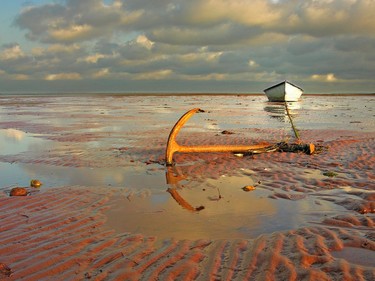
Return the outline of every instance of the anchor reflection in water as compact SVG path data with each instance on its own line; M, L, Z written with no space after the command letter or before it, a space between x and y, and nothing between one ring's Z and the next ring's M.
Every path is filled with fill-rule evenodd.
M186 179L187 177L181 174L177 166L168 166L166 172L166 180L167 184L173 186L172 188L167 188L167 192L171 194L172 198L181 206L185 209L194 212L203 210L206 207L202 206L194 207L189 203L179 194L177 190L178 188L182 188L179 182L182 180Z

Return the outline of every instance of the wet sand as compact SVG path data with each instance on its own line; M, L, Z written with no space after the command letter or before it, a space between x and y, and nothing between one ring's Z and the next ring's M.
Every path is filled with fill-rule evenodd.
M289 106L303 142L313 142L323 149L315 155L279 152L240 157L227 153L174 154L175 166L166 169L164 162L165 143L170 130L181 115L191 108L200 107L206 111L191 118L177 137L180 144L249 144L265 142L294 141L294 135L282 105L267 102L264 96L215 96L215 107L210 96L116 96L54 97L46 96L8 97L0 96L0 146L0 280L321 280L375 280L375 178L374 174L375 152L375 96L347 96L341 97L307 96L300 102ZM29 188L30 195L25 197L9 197L11 187L29 185L30 180L36 178L43 182L41 189ZM256 190L245 192L243 186L253 186ZM221 134L227 129L234 134ZM177 195L183 202L175 200Z

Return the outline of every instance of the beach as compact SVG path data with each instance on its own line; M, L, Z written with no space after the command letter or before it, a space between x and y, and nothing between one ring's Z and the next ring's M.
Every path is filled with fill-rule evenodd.
M201 108L203 112L195 114L183 127L177 138L180 145L245 145L286 142L293 143L296 139L283 103L269 103L264 95L111 95L54 95L0 96L0 280L375 280L375 95L304 95L301 101L287 104L302 143L314 143L318 151L312 154L285 152L274 152L246 155L229 153L174 153L174 166L165 166L165 148L170 131L179 118L190 109ZM29 196L9 196L13 187L26 187ZM32 179L39 179L44 184L39 188L29 187Z

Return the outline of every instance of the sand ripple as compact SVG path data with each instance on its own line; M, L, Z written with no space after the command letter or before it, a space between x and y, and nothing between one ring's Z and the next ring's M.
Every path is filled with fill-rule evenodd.
M306 128L300 131L304 142L313 142L323 147L322 152L313 156L291 153L272 153L241 157L228 153L188 154L175 153L176 174L185 180L186 188L203 183L204 188L210 188L210 179L233 176L251 179L258 189L269 193L269 199L301 204L313 198L318 210L323 201L333 202L342 212L317 213L316 219L306 227L263 234L253 239L211 239L179 240L171 238L163 240L132 231L116 232L108 227L108 215L120 193L125 198L148 197L155 182L144 184L144 175L155 173L165 173L164 164L165 144L171 127L180 115L190 107L212 102L204 97L152 97L87 98L69 97L29 97L26 103L23 98L3 99L0 128L13 130L8 144L13 152L4 151L0 156L0 162L8 164L55 167L113 169L138 169L142 171L142 190L131 188L112 188L109 184L96 187L70 186L45 188L26 197L9 197L7 187L0 186L0 280L230 280L375 280L374 254L375 250L374 184L375 140L371 125L363 118L363 130L345 120L349 129L326 128L333 120L315 119L310 125L310 117L320 113L311 109L304 112L308 115L296 115L297 126L303 121ZM263 102L253 102L254 110L249 107L247 97L231 97L224 100L213 115L209 112L196 122L192 120L180 134L178 140L182 144L253 144L265 141L272 143L290 139L290 126L282 120L263 121L271 116L260 107ZM223 135L219 132L229 128L235 134ZM342 117L337 117L336 125L343 128ZM336 176L327 177L327 171Z
M207 240L171 240L159 241L155 238L133 233L124 233L116 234L103 228L106 221L104 213L111 205L111 197L116 195L116 189L106 188L89 188L73 186L52 189L21 198L8 197L3 193L0 199L0 219L2 223L0 227L0 262L8 266L13 274L5 280L81 280L85 279L104 280L276 280L334 280L343 278L349 280L373 280L375 276L375 269L361 265L361 260L350 262L332 255L332 251L340 251L349 247L375 251L375 243L373 235L374 223L373 219L357 215L338 216L330 218L323 222L326 226L309 227L260 236L252 240L241 239ZM358 231L368 235L358 235Z

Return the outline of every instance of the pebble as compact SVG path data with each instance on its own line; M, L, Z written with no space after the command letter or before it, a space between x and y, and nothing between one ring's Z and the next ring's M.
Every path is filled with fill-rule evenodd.
M20 187L14 187L16 188L12 188L12 190L10 192L10 196L27 196L28 192L27 192L26 188Z

